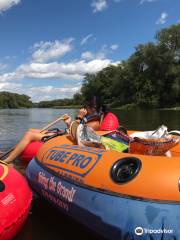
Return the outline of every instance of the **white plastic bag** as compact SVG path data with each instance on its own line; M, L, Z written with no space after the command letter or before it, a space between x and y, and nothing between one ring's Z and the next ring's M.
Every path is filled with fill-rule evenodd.
M79 124L78 128L77 129L76 136L77 142L79 146L84 146L83 142L96 143L100 143L100 141L101 137L95 133L95 131L90 127L85 124Z
M135 137L149 139L164 138L168 138L172 136L168 133L167 129L169 129L165 126L163 125L161 126L156 130L152 131L138 132L136 132L130 135L130 136L134 138Z

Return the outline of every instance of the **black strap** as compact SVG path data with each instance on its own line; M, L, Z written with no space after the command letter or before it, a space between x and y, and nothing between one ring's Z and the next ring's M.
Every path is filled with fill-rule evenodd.
M57 132L50 136L45 136L40 140L43 142L47 142L49 140L59 136L65 135L67 133L66 130L62 131L61 129L59 132Z
M3 192L5 189L5 185L1 179L0 181L0 192Z

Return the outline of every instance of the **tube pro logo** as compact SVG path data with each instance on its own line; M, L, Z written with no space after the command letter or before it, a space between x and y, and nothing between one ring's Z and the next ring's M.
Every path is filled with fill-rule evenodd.
M77 176L84 177L90 172L91 172L101 158L102 156L102 150L100 149L84 148L78 147L80 146L75 146L64 144L65 145L55 146L48 150L42 160L43 163L47 166L58 172L60 170L69 174L72 174Z

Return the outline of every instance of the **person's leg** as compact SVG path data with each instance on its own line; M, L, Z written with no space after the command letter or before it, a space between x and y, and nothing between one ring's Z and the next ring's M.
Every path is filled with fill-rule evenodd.
M27 132L26 132L24 136L16 146L15 148L4 161L8 163L13 161L15 158L19 156L30 142L35 141L40 141L42 138L43 137L47 135L48 134L42 133L40 133L40 130L31 129Z

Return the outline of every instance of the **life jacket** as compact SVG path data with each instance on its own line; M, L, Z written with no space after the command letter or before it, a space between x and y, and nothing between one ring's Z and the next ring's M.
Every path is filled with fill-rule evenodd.
M89 126L93 128L93 130L98 131L100 128L100 122L101 116L100 114L96 112L97 113L93 113L95 114L85 116L82 120L81 123L85 123Z
M110 112L108 112L105 116L102 122L100 127L100 131L111 131L116 130L118 129L120 124L119 125L119 121L115 114L114 114Z
M95 114L85 116L83 119L85 123L93 121L100 121L101 115L100 114L96 112L97 113L93 113Z

